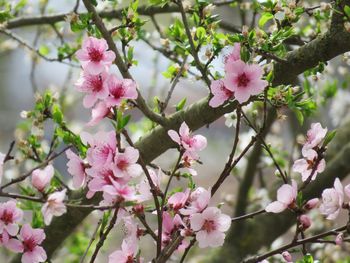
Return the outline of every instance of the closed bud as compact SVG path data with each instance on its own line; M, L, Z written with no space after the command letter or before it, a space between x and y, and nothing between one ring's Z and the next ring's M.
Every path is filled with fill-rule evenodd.
M337 245L341 245L343 243L344 235L343 233L339 233L336 237L335 242Z
M287 251L284 251L282 254L283 257L286 262L292 262L292 258L291 254Z
M302 229L303 230L304 230L308 229L311 225L312 223L310 218L308 217L310 216L305 215L301 215L299 218L300 225Z
M310 200L305 204L304 209L309 210L313 209L313 208L317 207L318 203L319 203L319 199L318 198L314 198Z

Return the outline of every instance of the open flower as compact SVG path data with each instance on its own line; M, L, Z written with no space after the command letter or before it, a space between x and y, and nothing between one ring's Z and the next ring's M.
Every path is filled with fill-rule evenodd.
M198 242L200 248L211 247L217 247L222 246L224 242L225 236L224 232L228 230L231 224L231 218L227 215L221 213L221 210L215 207L207 207L202 213L198 213L191 215L190 220L191 229L196 232L196 239Z
M91 118L89 122L88 121L87 126L93 126L97 124L103 119L108 116L111 112L111 108L109 106L108 108L106 104L104 101L100 101L100 102L96 104L94 108L92 108L91 114Z
M194 191L192 192L188 200L187 201L188 203L184 208L180 209L180 213L184 215L189 215L202 212L208 205L210 201L211 197L211 195L210 190L207 190L201 187L199 187Z
M5 231L12 236L16 236L18 232L19 229L18 222L19 224L23 217L23 211L20 209L16 207L16 202L12 200L0 204L0 232L1 234L4 230Z
M45 224L48 225L51 223L53 216L60 216L66 213L66 207L63 201L65 197L66 193L66 189L64 189L64 190L50 194L46 202L43 206L41 210L43 215Z
M230 54L225 57L225 71L228 72L229 72L230 68L230 64L231 64L236 61L240 60L240 43L235 43L232 50Z
M82 45L82 49L81 49L76 52L76 56L80 61L84 70L88 73L95 75L99 74L105 70L106 70L106 67L109 67L115 59L115 55L113 51L107 51L108 47L106 40L102 39L98 39L93 37L89 37L85 39Z
M127 238L129 239L124 239L122 243L121 250L118 250L114 252L110 255L109 256L108 262L111 263L128 263L132 262L139 263L143 262L143 260L135 257L137 257L138 246L137 245L137 240L132 238Z
M69 159L67 163L68 171L73 177L73 187L77 189L85 185L87 175L86 174L85 169L85 165L82 159L72 151L69 148L66 152L67 159L68 158Z
M46 252L45 251L40 245L46 237L43 229L34 229L28 224L24 224L21 229L18 237L21 242L22 242L21 247L21 252L23 252L22 259L21 263L34 263L45 262L47 258Z
M48 165L43 169L37 169L33 171L32 176L32 184L37 190L41 192L44 191L45 187L50 184L52 177L53 179L54 173L54 168L52 165Z
M306 181L311 175L313 171L313 174L311 180L315 180L318 173L320 173L324 171L326 164L324 158L319 161L318 160L318 155L316 151L312 149L308 149L304 148L303 147L302 152L304 158L296 160L293 165L293 171L300 173L301 173L302 177L302 181ZM316 168L316 162L318 162Z
M117 201L124 200L130 201L131 200L135 200L136 198L135 192L133 188L126 184L120 184L112 179L112 184L110 185L103 186L104 198L107 203L113 203Z
M292 185L286 184L283 185L278 189L277 194L277 201L275 201L269 204L266 208L266 212L277 213L279 213L290 207L293 207L295 203L297 195L297 184L293 179L292 181Z
M0 234L0 245L3 246L8 249L16 253L22 252L22 244L18 239L14 238L13 238L8 234L6 230L2 230L4 231Z
M233 92L225 87L224 82L221 80L215 80L211 82L211 87L210 85L211 92L213 95L213 96L209 102L209 106L213 107L214 108L218 107L223 104L228 100L232 98L233 96Z
M168 203L169 207L176 211L184 207L189 197L190 192L189 188L188 190L187 188L185 192L180 192L174 193L170 198L169 196Z
M150 184L147 178L144 178L138 185L138 187L137 191L138 191L137 199L139 202L143 202L152 199L153 197ZM159 168L157 172L152 169L148 169L151 179L155 187L158 188L160 187L161 180L163 173L161 169Z
M344 192L343 187L339 179L340 178L336 178L334 182L334 187L323 190L322 197L322 203L320 206L320 210L322 214L327 215L327 219L332 220L336 219L338 216L340 211L341 211L344 199Z
M184 156L188 155L192 158L194 159L198 159L197 151L201 151L205 148L207 144L207 140L204 136L200 135L191 136L191 133L188 126L184 121L181 125L178 133L174 130L170 130L169 129L168 134L172 140L184 148L185 152Z
M134 81L130 79L118 79L115 75L111 74L107 79L105 83L106 86L109 92L109 96L106 100L106 103L108 107L117 106L119 106L124 99L137 99L138 95L135 81Z
M325 137L327 133L327 128L322 128L321 124L319 123L312 123L310 128L307 133L307 139L303 147L303 148L307 149L311 149L319 145Z
M98 99L103 100L109 95L108 91L104 83L108 75L106 72L101 72L100 74L96 75L92 75L85 72L83 72L80 77L75 84L76 89L81 92L87 93L84 98L83 103L84 107L87 108L91 108L95 104Z
M135 177L139 176L142 172L142 168L141 167L137 162L139 158L139 152L138 150L134 148L129 146L130 147L126 147L124 152L121 152L117 151L115 155L113 168L116 176L119 177Z
M268 84L267 80L262 80L263 72L262 68L258 65L252 64L247 64L240 60L238 60L233 62L225 65L226 73L225 77L223 81L226 89L234 92L234 97L239 103L243 103L247 101L252 95L256 95L262 92Z

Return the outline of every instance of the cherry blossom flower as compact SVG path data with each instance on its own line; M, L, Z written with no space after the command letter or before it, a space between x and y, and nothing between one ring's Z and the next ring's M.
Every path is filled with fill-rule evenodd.
M0 183L1 183L3 175L3 167L6 156L6 155L0 152Z
M335 241L336 245L341 245L343 242L344 238L344 234L342 232L340 233L336 236Z
M241 49L240 43L235 43L233 47L233 49L231 53L225 57L225 70L227 73L230 69L230 64L241 59L240 54L240 47Z
M336 178L334 182L334 187L323 190L322 197L322 203L320 206L320 210L322 214L327 215L327 219L332 220L336 219L338 216L340 211L341 211L344 199L344 194L343 187L339 179L340 178Z
M205 148L207 144L207 140L204 136L200 135L191 136L191 134L188 126L184 121L181 125L178 133L174 130L169 130L168 133L171 139L185 149L185 153L184 156L188 155L192 158L194 159L198 159L197 151L201 151Z
M43 169L37 169L33 171L32 176L32 184L38 191L43 192L46 186L49 185L54 175L54 168L52 165L48 165Z
M134 200L136 199L136 195L134 189L127 185L120 184L113 180L112 181L112 185L107 185L103 187L104 197L105 200L110 203L113 202L113 203L119 201L124 200L131 201L129 200Z
M107 88L109 92L109 96L106 100L106 105L109 107L115 106L119 106L124 99L135 99L139 96L138 95L136 87L136 84L133 80L129 79L119 79L114 75L110 75L107 79L105 83L106 87Z
M87 151L87 160L90 165L94 167L101 167L112 162L116 151L116 136L114 131L106 132L101 131L93 135L86 132L81 132L81 138L84 144L87 144L91 147Z
M172 239L172 236L174 232L185 225L180 216L177 214L172 218L168 212L163 212L162 219L162 247L163 247L167 246ZM180 252L185 250L188 245L189 245L187 241L183 240L179 245L176 250Z
M285 261L289 263L292 263L292 258L291 254L287 251L283 251L285 252L281 252L283 253L281 254Z
M312 198L314 199L310 199L304 206L304 209L308 210L312 210L314 208L318 206L319 202L319 198Z
M190 190L188 189L187 188L185 192L178 192L173 194L168 200L168 204L170 208L176 211L184 207L188 199L190 194Z
M318 160L318 155L316 151L312 149L307 149L303 148L302 150L302 154L304 158L296 160L293 165L293 171L296 172L301 173L302 177L302 181L306 181L311 175L313 171L313 174L311 180L315 180L318 173L322 173L324 171L326 164L324 158L319 161ZM317 162L318 162L317 166L315 169L316 163Z
M303 230L305 230L309 228L311 226L312 222L309 216L308 216L304 214L300 216L299 219L300 224Z
M138 150L134 148L129 146L130 147L126 147L124 152L121 152L117 151L115 155L113 168L116 176L119 177L135 177L139 176L142 172L142 168L141 167L137 162L139 158L139 152Z
M6 232L12 236L13 236L17 235L19 228L18 223L20 223L23 217L23 211L20 209L16 207L16 202L12 200L0 204L0 233L4 232L2 231L8 231Z
M87 126L94 126L100 122L103 119L111 114L111 108L109 107L107 107L106 103L103 101L101 101L95 105L91 112L91 118L89 122L88 121Z
M213 96L209 102L209 106L213 107L214 108L218 107L225 103L225 102L233 97L233 91L230 90L226 88L223 81L221 80L215 80L211 82L211 87L210 85L211 92L213 95Z
M194 191L192 192L188 200L188 206L187 204L185 208L180 209L180 213L184 215L189 215L202 212L208 205L210 201L211 197L211 193L210 190L207 190L201 187L199 187Z
M45 224L48 225L51 223L53 216L60 216L66 213L66 207L63 201L65 197L66 193L66 189L50 194L46 202L43 206L41 210L43 215Z
M99 74L105 70L106 70L106 67L109 67L115 59L115 55L113 51L107 51L108 47L107 42L103 39L98 39L93 37L89 37L85 39L82 45L82 49L81 49L76 52L76 56L80 61L84 70L88 73L95 75Z
M305 150L310 149L312 149L320 144L325 137L327 133L327 128L322 128L321 124L319 123L312 123L310 128L307 133L307 138L306 142L303 147Z
M12 238L8 233L6 230L2 230L4 231L0 234L0 245L1 245L10 250L17 253L22 252L21 245L22 245L20 241L15 238Z
M46 252L45 251L40 245L46 237L43 229L34 229L28 224L24 224L21 229L18 237L22 244L21 245L21 252L23 252L22 259L21 263L34 263L45 262L47 258Z
M247 101L252 95L256 95L262 92L268 84L267 80L262 80L263 72L262 68L258 65L252 64L253 65L247 64L240 60L238 60L233 62L225 65L226 73L225 77L223 81L226 88L234 93L234 97L239 103L243 103Z
M196 239L198 242L200 248L211 247L217 247L222 246L224 242L225 236L224 232L228 230L231 224L231 218L227 215L221 213L221 210L215 207L208 207L201 213L195 213L190 216L190 221L191 229L196 232Z
M95 105L95 104L98 99L102 100L106 99L109 93L104 83L108 75L106 72L101 72L100 74L96 75L92 75L85 72L82 72L81 76L80 77L75 84L76 89L81 92L87 93L84 98L83 100L83 104L85 108L90 108Z
M87 175L85 171L85 165L83 160L77 155L72 151L69 148L66 152L66 155L68 159L67 165L68 169L68 171L73 177L73 187L77 189L85 185L87 177Z
M279 213L283 211L288 208L292 208L295 204L296 199L297 195L297 185L296 181L292 180L292 185L286 184L283 185L278 189L277 194L277 201L275 201L269 204L266 208L266 212L277 213Z
M143 202L152 199L153 197L150 184L147 178L145 178L138 184L137 193L138 191L137 199L139 202ZM152 169L148 169L151 179L155 187L158 188L160 187L161 179L163 175L163 173L161 169L160 170L159 168L157 172Z
M124 239L122 243L121 250L118 250L109 255L109 259L108 262L111 263L128 263L133 262L142 263L144 259L140 259L136 258L138 250L137 242L138 241L130 238L128 239Z

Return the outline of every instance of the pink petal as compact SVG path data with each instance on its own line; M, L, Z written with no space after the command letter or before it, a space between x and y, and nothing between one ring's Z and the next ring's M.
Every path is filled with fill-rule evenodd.
M283 211L287 208L285 204L284 204L280 202L276 201L271 203L265 208L266 212L277 213L279 213Z

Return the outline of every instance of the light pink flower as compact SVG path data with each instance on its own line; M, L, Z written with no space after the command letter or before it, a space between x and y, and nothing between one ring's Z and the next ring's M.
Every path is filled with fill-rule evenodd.
M304 214L300 216L299 219L300 224L303 230L305 230L309 228L311 226L312 222L309 216L308 216Z
M106 103L103 101L101 101L95 105L91 112L91 120L85 125L90 126L94 126L99 123L99 122L110 114L111 114L111 108L109 107L107 107Z
M172 218L168 212L163 212L162 219L162 247L166 247L172 239L173 233L184 226L185 225L180 216L177 214ZM177 248L177 251L183 251L189 244L184 240L183 240Z
M3 175L3 168L4 162L6 155L0 152L0 183L1 183Z
M81 92L87 93L84 98L83 100L83 104L85 108L90 108L95 105L95 104L98 99L102 100L106 99L109 93L104 83L108 75L106 72L101 72L101 73L97 75L93 75L89 74L86 72L82 72L81 76L80 77L75 84L76 89Z
M322 203L320 206L320 210L322 214L327 215L327 219L332 220L336 219L339 214L340 210L341 211L344 199L344 194L343 187L339 179L340 178L336 178L334 182L334 188L328 188L324 190L323 189L322 198Z
M282 252L282 255L285 261L289 263L292 263L292 258L291 254L287 251L283 251L285 252Z
M213 95L213 96L209 102L209 106L213 107L214 108L218 107L223 104L228 100L232 98L233 96L233 91L230 90L226 88L223 81L221 80L215 80L211 82L211 87L210 85L211 92Z
M168 204L170 208L176 211L183 208L185 205L190 195L190 189L186 189L185 192L178 192L173 194L168 200Z
M147 178L144 178L140 183L137 189L138 193L137 199L139 202L143 202L152 199L153 197L151 190L150 184ZM158 172L156 172L152 169L148 169L151 179L155 187L158 188L160 187L161 180L163 173L161 169L158 169Z
M301 173L302 177L302 181L306 181L311 175L317 160L318 156L317 152L315 151L316 150L303 148L302 151L304 158L296 160L293 165L293 171L296 172ZM315 180L318 173L322 173L324 171L326 164L324 159L321 159L318 163L316 168L311 179L311 180Z
M231 218L227 215L221 213L221 210L215 207L208 207L201 213L197 213L190 216L190 221L191 229L196 232L196 239L198 242L200 248L211 247L217 247L222 246L224 242L225 236L224 232L228 230L231 224Z
M185 153L184 156L188 155L192 158L194 159L198 159L197 151L201 151L205 148L207 144L207 140L204 136L200 135L191 136L191 133L188 126L184 121L181 125L178 133L174 130L170 130L169 129L168 134L172 140L181 146L185 149Z
M229 73L230 67L229 65L236 61L240 60L240 47L241 49L240 43L235 43L233 47L233 49L231 53L225 57L225 71Z
M246 102L252 95L256 95L262 92L268 84L267 80L262 80L263 72L262 68L258 65L252 64L247 64L240 60L238 60L226 65L226 75L223 81L226 89L231 90L234 94L235 99L240 103Z
M46 252L45 251L40 245L46 237L43 229L34 229L28 224L24 224L21 229L18 237L21 242L22 242L21 247L21 252L23 252L22 259L21 263L34 263L45 262L47 258Z
M73 187L77 189L85 185L87 176L85 170L85 165L83 160L77 155L72 151L69 148L66 152L66 155L68 159L67 165L69 174L73 175Z
M266 208L266 212L277 213L279 213L283 211L288 208L293 207L295 203L297 195L297 184L293 179L292 181L292 185L286 184L283 185L278 189L277 194L277 201L275 201L269 204Z
M129 146L130 147L126 147L124 152L121 152L117 151L115 155L113 168L114 172L117 177L135 177L139 176L142 172L142 168L141 167L137 162L139 158L139 152L138 150L134 148Z
M336 237L335 241L336 245L341 245L343 242L344 238L344 234L342 232L340 233L336 236Z
M114 131L106 132L101 131L93 135L86 132L81 132L81 138L84 144L88 144L90 146L87 152L87 160L90 165L94 167L100 167L111 164L113 161L116 150L116 135Z
M66 207L63 201L65 197L66 193L66 189L50 194L46 202L43 206L41 210L43 215L45 224L48 225L51 223L53 216L60 216L66 213Z
M1 234L4 230L5 231L12 236L16 236L18 232L19 228L18 223L20 223L23 217L23 211L20 209L16 207L16 202L12 200L0 204L0 232Z
M105 201L108 203L112 203L125 200L130 201L130 200L134 200L136 199L136 195L134 189L127 185L120 184L113 180L112 181L112 185L107 185L103 187L104 197Z
M199 187L194 191L192 192L188 200L188 206L187 204L185 208L180 209L180 213L184 215L189 215L202 212L208 205L210 201L211 197L211 193L210 190L207 190L201 187Z
M307 149L311 149L319 145L325 137L327 133L327 128L322 128L321 124L319 123L312 123L310 128L307 133L307 140L303 147L304 148L307 150Z
M115 55L113 51L107 51L108 47L107 42L103 39L98 39L93 37L89 37L85 39L82 45L82 49L81 49L76 52L76 56L80 61L84 70L88 73L95 75L99 74L105 70L106 70L106 67L109 67L115 59Z
M129 262L142 263L144 259L140 259L136 258L137 256L138 248L137 244L137 240L129 238L130 239L124 239L122 243L121 250L118 250L109 255L109 259L108 262L111 263L131 263Z
M314 208L318 206L319 202L319 198L312 198L314 199L310 199L304 206L304 209L308 210L312 210Z
M22 243L18 240L14 238L10 237L10 236L5 229L0 235L0 245L1 245L10 250L17 253L22 252Z
M32 176L32 184L37 190L41 192L44 191L45 187L50 184L52 177L53 179L54 173L54 168L52 165L48 165L43 169L37 169L33 171Z
M119 106L123 99L135 99L139 96L138 95L136 87L136 84L133 80L129 79L118 79L115 75L111 74L107 79L105 83L106 87L107 88L109 92L109 96L106 100L106 103L108 107L117 106Z

